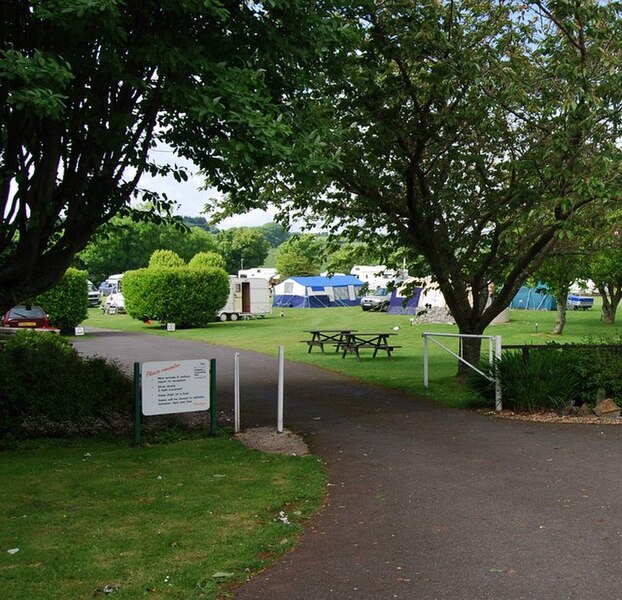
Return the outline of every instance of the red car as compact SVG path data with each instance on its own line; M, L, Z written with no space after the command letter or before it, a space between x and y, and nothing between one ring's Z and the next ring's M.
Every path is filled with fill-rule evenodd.
M2 320L3 326L8 327L41 328L49 328L50 324L48 316L40 306L30 305L18 305L9 310L4 316Z

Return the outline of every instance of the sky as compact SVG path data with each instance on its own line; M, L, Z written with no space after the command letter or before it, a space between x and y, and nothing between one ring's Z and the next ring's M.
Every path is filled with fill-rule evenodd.
M140 186L161 193L166 193L169 199L177 201L180 206L173 212L178 215L195 217L207 215L201 214L204 206L210 198L218 194L218 190L199 190L203 185L203 179L198 173L198 168L189 160L175 156L171 150L165 149L157 149L155 159L160 163L168 163L186 167L189 175L188 181L177 182L172 176L154 178L145 174L141 179ZM274 211L266 211L256 210L246 214L226 219L215 225L220 229L228 229L232 227L258 226L273 221Z

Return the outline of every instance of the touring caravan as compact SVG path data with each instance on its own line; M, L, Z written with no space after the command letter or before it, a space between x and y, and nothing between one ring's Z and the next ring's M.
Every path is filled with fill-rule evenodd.
M241 318L248 318L260 316L264 316L272 313L269 284L267 280L262 278L244 278L231 275L229 278L230 289L228 298L226 304L218 313L218 318L222 321L235 321Z

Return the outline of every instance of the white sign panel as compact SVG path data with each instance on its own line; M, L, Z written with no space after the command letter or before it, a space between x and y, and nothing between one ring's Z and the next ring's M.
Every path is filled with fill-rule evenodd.
M147 416L209 410L210 405L209 392L209 360L189 360L185 361L171 361L147 362L142 364L141 381L142 403L142 413Z

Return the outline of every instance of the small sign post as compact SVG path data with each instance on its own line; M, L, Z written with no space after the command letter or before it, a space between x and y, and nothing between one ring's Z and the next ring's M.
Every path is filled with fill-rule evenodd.
M215 395L215 358L210 361L204 359L200 360L166 361L139 363L134 363L135 417L135 446L140 445L141 433L141 414L147 416L211 410L212 422L216 414ZM216 423L211 423L210 434L216 435Z

